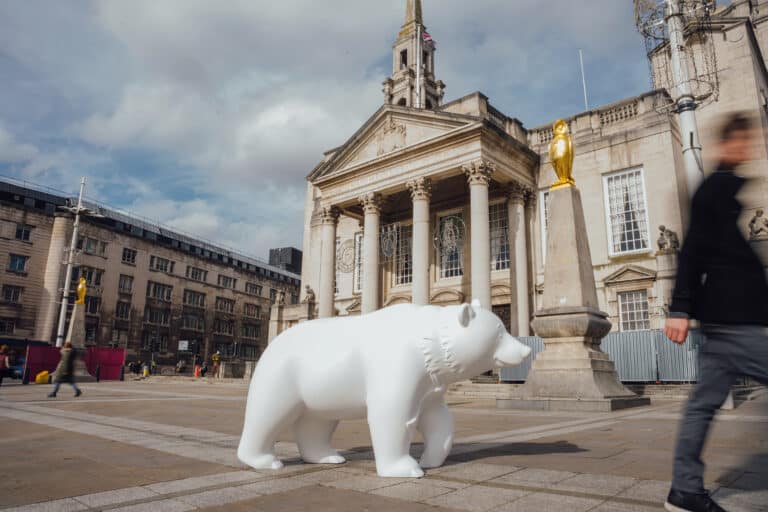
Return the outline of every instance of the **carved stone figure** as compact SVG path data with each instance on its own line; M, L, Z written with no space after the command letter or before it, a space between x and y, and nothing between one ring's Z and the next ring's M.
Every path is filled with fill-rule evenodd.
M757 209L754 216L749 223L749 236L750 240L754 240L768 237L768 219L763 216L764 212L763 209Z
M405 147L407 130L405 125L398 123L390 117L385 123L383 127L377 136L377 156L383 155L404 147Z
M242 462L256 469L279 469L283 465L273 452L277 436L288 428L293 427L301 456L308 463L339 464L346 460L331 447L331 438L339 420L367 417L379 475L385 477L422 477L423 469L441 466L452 448L453 419L443 397L449 385L494 368L519 365L530 353L529 348L507 333L500 319L475 302L471 305L442 307L401 304L360 316L323 319L301 323L282 333L271 343L259 361L250 384L242 435L237 454ZM426 441L420 464L408 453L414 429L420 431Z
M305 298L303 302L306 303L314 303L316 299L315 294L311 287L307 284L305 287Z
M286 303L286 294L284 290L280 290L278 294L277 303L279 305L285 305Z
M659 232L659 237L657 241L658 247L659 252L665 252L669 249L669 244L667 238L665 234L666 229L664 225L660 225L659 228L660 234Z
M657 242L660 253L665 253L676 252L680 250L680 244L678 235L674 231L667 229L664 225L660 225L659 228L660 233Z

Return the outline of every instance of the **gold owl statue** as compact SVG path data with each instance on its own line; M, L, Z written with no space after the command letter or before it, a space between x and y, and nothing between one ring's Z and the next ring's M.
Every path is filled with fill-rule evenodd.
M567 123L561 119L556 121L553 126L554 137L550 143L548 151L551 164L559 180L551 186L552 189L563 187L576 185L572 173L574 157L573 143L569 131Z
M84 304L87 291L86 279L82 277L79 279L79 283L77 287L77 299L75 304Z

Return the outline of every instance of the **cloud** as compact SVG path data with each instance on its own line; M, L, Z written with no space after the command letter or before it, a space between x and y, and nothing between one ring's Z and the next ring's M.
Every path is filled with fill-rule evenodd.
M403 19L405 0L383 2L292 0L229 0L223 3L206 0L93 0L67 4L51 1L0 3L0 75L4 76L4 93L0 98L0 119L6 120L6 131L0 125L0 163L13 158L6 170L68 190L75 189L79 175L88 174L90 195L203 236L264 256L271 245L301 245L305 177L328 149L342 144L382 104L381 81L391 73L391 46ZM448 84L447 100L481 89L496 107L532 126L583 110L576 49L584 48L592 103L608 103L646 90L648 84L642 42L634 29L631 4L614 0L552 0L545 5L539 0L424 0L425 21L438 45L437 76Z

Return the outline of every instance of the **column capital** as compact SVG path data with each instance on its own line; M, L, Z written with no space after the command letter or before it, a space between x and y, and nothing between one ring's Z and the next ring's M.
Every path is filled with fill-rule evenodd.
M430 178L420 177L407 181L406 187L410 190L412 201L421 200L428 200L431 198L432 188L432 183Z
M510 201L515 202L523 203L526 199L530 192L530 188L518 182L514 181L509 184L507 190Z
M380 193L372 192L361 195L358 199L362 207L365 214L380 214L383 202L383 198Z
M462 166L462 170L467 177L469 185L483 185L488 186L490 183L491 176L495 170L495 165L490 162L480 160L468 165Z
M533 188L528 188L525 192L525 206L532 209L535 208L538 200L538 191Z
M341 213L339 208L335 206L329 206L320 208L320 214L321 220L323 224L331 224L335 225L337 223Z

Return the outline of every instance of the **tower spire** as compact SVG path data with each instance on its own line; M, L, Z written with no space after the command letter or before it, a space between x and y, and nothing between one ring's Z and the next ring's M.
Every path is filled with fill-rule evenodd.
M422 4L422 0L407 0L405 20L399 35L400 36L408 35L416 31L417 24L423 26Z

